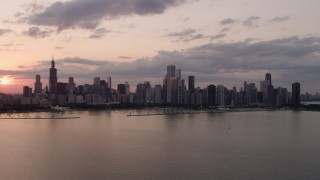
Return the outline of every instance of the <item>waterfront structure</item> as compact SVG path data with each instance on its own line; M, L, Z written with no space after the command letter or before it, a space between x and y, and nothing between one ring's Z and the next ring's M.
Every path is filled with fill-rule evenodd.
M57 69L55 67L55 63L54 58L52 58L50 71L49 78L49 92L55 94L57 93L57 84L58 80L57 75Z
M38 73L36 76L36 78L34 92L36 94L42 93L42 88L41 77Z
M300 105L300 83L296 82L297 83L293 83L292 86L292 104L296 106L299 105Z

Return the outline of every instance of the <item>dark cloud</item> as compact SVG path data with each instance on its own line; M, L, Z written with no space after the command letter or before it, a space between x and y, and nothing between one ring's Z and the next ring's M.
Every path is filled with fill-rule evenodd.
M172 32L166 35L166 36L171 37L182 37L191 35L197 32L195 29L187 29L185 30L184 30L180 32Z
M211 41L224 38L226 35L227 34L220 33L222 34L218 34L216 35L211 37L210 39Z
M235 19L228 18L226 19L225 19L221 21L220 22L221 25L228 25L236 23L238 21Z
M132 57L126 56L120 56L117 58L124 59L132 59Z
M202 39L209 38L203 34L201 34L197 33L197 30L193 29L188 29L178 32L172 32L164 36L169 37L171 37L176 39L176 42L187 42L199 39Z
M230 28L224 28L219 31L222 33L227 32L231 30Z
M38 13L44 10L45 9L45 5L43 4L41 4L35 1L36 2L29 3L26 7L26 11L32 13L32 14L34 13ZM25 13L19 13L23 15Z
M52 26L57 27L59 32L60 31L71 28L76 28L76 27L88 29L95 29L100 23L104 19L112 19L124 16L139 15L147 15L158 14L162 13L167 9L174 6L179 5L189 0L89 0L72 0L70 1L62 2L58 1L47 7L42 11L40 13L36 13L28 17L28 21L30 24Z
M23 66L21 65L17 67L20 69L25 69L26 67L27 66Z
M256 16L252 16L248 18L243 22L243 24L244 26L252 28L258 27L257 22L260 18L261 17Z
M314 36L300 38L295 36L286 38L276 39L268 41L258 41L252 42L248 41L225 43L211 43L181 51L159 51L157 55L151 58L139 59L128 62L121 62L105 60L94 60L79 58L78 57L61 59L56 61L60 81L66 80L70 76L74 76L78 84L85 83L92 83L92 77L100 76L103 79L109 76L113 77L114 84L121 83L128 81L134 86L138 83L148 80L153 84L159 83L159 79L163 78L166 72L166 66L172 64L182 69L182 74L185 79L189 75L196 75L196 85L201 86L209 84L223 84L230 88L234 85L240 86L244 81L253 82L259 87L259 82L264 79L264 74L270 66L275 86L290 87L291 83L296 81L301 82L303 91L316 91L320 86L320 82L318 81L320 74L320 37ZM50 59L39 62L39 65L32 70L24 71L0 71L0 74L13 75L19 75L33 79L35 74L39 73L43 75L47 78L50 64Z
M12 47L13 45L13 43L8 43L10 44L1 44L0 46L7 47Z
M17 12L14 16L17 18L19 18L25 14L21 12Z
M112 32L111 30L108 30L104 28L98 28L100 29L96 29L94 33L90 36L90 38L95 39L99 39L103 38L106 34Z
M271 20L273 22L284 22L290 20L290 16L284 16L282 17L276 17Z
M73 64L88 65L95 66L106 65L107 63L107 61L99 61L97 60L93 61L95 60L84 59L76 57L72 58L66 58L61 61L61 62L66 63Z
M190 17L187 17L182 20L185 22L186 22L190 20Z
M34 38L45 38L51 35L52 31L43 31L38 27L30 27L28 30L23 32L24 35Z
M124 24L119 27L121 28L125 28L132 29L137 27L138 26L134 23L129 23L131 24Z
M4 36L2 35L12 32L12 30L8 29L0 29L0 36Z

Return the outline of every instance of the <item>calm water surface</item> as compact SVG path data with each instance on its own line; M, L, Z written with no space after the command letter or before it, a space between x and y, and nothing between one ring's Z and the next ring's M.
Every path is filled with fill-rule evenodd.
M320 180L320 112L298 112L288 111L225 113L215 114L195 114L137 117L126 117L131 111L81 111L79 112L67 112L63 114L43 113L13 114L9 117L26 117L79 116L81 119L32 119L26 120L0 119L0 179L30 179L34 180L53 179L209 179L304 179ZM133 113L147 113L142 110ZM8 114L2 114L0 117L8 117Z

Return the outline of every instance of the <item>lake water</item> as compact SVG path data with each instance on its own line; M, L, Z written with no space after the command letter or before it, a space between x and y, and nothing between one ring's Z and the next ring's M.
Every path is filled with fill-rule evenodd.
M320 112L278 111L244 112L205 114L193 114L158 116L126 117L130 113L148 113L144 111L75 111L62 114L46 113L12 114L2 114L1 117L63 117L79 116L79 119L30 119L24 120L0 119L0 180L30 179L34 180L55 179L186 179L285 179L291 180L298 179L320 180Z

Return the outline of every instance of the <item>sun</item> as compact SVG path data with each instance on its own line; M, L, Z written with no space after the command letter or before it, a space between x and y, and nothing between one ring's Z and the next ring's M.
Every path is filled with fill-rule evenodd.
M11 84L10 83L10 79L7 77L5 76L0 79L0 84L5 85Z

